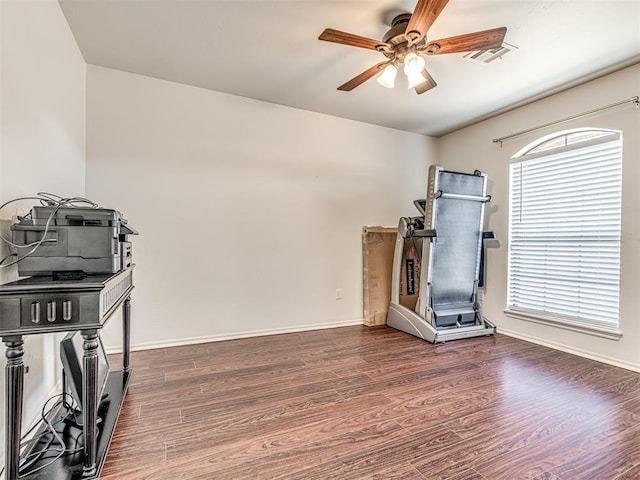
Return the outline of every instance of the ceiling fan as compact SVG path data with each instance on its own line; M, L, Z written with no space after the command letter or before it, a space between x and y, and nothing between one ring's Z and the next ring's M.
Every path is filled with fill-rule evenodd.
M320 40L379 51L389 59L374 65L337 88L338 90L350 91L379 73L378 82L389 89L393 87L399 64L405 65L403 69L408 79L409 88L414 88L417 93L421 94L437 85L425 67L424 55L435 55L493 49L501 46L507 29L502 27L431 41L427 40L426 33L450 0L418 0L413 13L403 13L395 17L391 23L391 28L380 41L329 28L325 29L319 37Z

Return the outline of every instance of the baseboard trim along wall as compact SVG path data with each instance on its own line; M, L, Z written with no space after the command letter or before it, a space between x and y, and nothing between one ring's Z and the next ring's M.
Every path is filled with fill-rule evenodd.
M321 324L301 325L297 326L267 329L216 335L198 337L194 337L162 342L150 342L131 344L131 351L137 351L197 344L253 337L317 330L358 325L363 325L363 318ZM115 348L106 348L108 354L119 353L123 350L119 347Z
M640 373L640 364L637 364L629 362L623 362L606 356L594 354L591 352L571 347L561 344L540 339L536 337L525 335L501 328L498 328L498 333L500 333L511 337L516 338L560 351L614 366Z

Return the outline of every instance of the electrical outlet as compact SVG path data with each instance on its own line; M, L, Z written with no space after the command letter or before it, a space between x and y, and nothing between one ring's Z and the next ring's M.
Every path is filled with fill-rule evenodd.
M335 294L335 299L337 300L341 300L342 298L342 293L340 288L337 288Z

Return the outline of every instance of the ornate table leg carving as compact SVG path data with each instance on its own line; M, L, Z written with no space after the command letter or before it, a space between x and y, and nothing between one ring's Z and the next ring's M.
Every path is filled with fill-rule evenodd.
M16 480L18 477L23 399L24 383L23 341L21 336L3 337L3 341L6 347L5 386L5 399L6 403L5 416L5 479L10 480Z
M123 373L126 377L130 370L130 332L131 310L131 297L127 297L123 305Z
M99 344L97 330L89 330L87 331L82 331L83 343L83 374L82 399L84 446L84 462L83 475L88 476L95 475L97 468L96 460L97 456L97 422L98 396L98 348Z

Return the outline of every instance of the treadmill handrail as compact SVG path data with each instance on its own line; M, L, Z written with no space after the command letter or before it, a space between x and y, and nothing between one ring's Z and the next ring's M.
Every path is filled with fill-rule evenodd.
M439 191L435 194L434 198L452 199L474 201L485 203L491 201L491 195L481 196L450 193L443 192Z
M424 229L420 230L414 230L411 232L411 236L416 237L422 238L429 237L437 237L437 234L435 229Z

